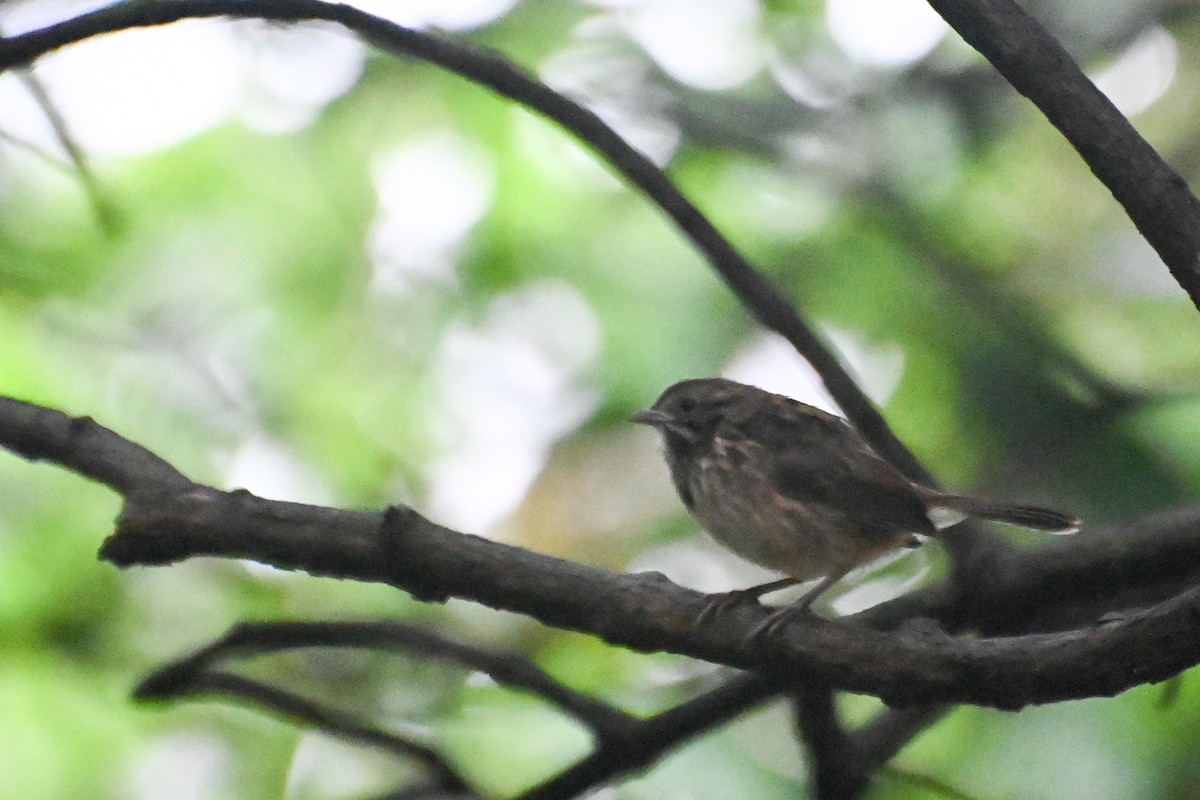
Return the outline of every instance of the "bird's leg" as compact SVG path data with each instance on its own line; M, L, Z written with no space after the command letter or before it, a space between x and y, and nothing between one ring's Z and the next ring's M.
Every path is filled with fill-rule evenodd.
M815 600L847 574L851 570L845 569L836 571L825 577L816 585L795 602L776 610L760 623L754 627L746 637L746 643L753 643L760 642L773 635L799 616L807 612Z
M696 625L700 626L713 619L731 607L750 600L757 601L763 595L794 585L800 582L793 578L788 577L743 589L720 593L711 595L708 603L697 618Z

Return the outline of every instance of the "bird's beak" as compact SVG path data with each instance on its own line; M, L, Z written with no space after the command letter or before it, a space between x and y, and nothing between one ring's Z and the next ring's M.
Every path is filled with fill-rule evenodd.
M636 412L629 417L630 422L656 427L664 427L672 421L672 417L665 412L654 408L648 408Z

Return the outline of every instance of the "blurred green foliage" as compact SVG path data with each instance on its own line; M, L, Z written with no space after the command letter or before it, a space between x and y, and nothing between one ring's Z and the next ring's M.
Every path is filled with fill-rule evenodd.
M198 134L138 156L90 152L102 189L120 212L119 232L105 236L78 181L7 137L0 142L0 392L94 417L203 481L306 502L372 507L403 500L441 520L549 553L617 567L656 568L708 590L736 586L739 573L704 546L672 494L650 438L628 430L622 419L679 377L717 373L758 353L756 377L786 382L806 369L799 358L773 349L702 260L661 215L549 123L431 66L368 55L361 77L288 130L264 130L233 111ZM895 429L949 486L1071 507L1095 524L1185 502L1200 489L1200 406L1191 398L1200 372L1200 318L1111 198L1046 122L952 36L904 64L866 66L841 53L818 2L746 4L753 74L723 89L691 86L655 47L672 34L667 16L564 0L530 0L456 35L495 48L618 121L757 265L774 277L872 385ZM119 508L113 494L55 468L1 457L0 470L0 798L339 797L382 791L413 768L339 748L257 712L213 703L137 707L127 692L153 666L203 644L240 619L405 617L526 654L567 683L645 714L682 700L714 678L684 659L637 655L460 602L426 607L396 592L209 560L122 573L92 556ZM1008 714L961 708L906 749L896 763L979 797L1188 798L1200 793L1193 742L1200 706L1186 676L1174 703L1160 708L1154 686L1117 697ZM586 752L586 735L547 706L421 659L309 653L248 666L259 674L367 710L439 747L483 788L505 795L537 781ZM1099 73L1152 33L1172 42L1171 84L1134 121L1195 186L1200 176L1200 27L1188 4L1113 2L1103 15L1069 4L1031 3L1088 69ZM764 709L684 748L616 792L626 798L794 797L806 779L784 707ZM399 188L453 218L473 197L481 211L420 253L382 254L382 163L425 146L425 182ZM941 566L937 557L890 566L905 579L933 580ZM924 797L928 789L881 776L876 796ZM673 33L693 63L716 57L684 30ZM845 698L852 716L878 707L874 700ZM243 46L257 54L256 29L242 27ZM410 229L399 248L431 232Z

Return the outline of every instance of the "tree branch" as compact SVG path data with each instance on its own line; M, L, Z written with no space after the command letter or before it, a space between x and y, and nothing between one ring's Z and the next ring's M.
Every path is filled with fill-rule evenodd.
M1 445L29 461L49 461L109 487L127 497L139 493L166 493L183 491L193 486L192 482L167 462L144 448L95 423L90 417L71 417L57 410L0 395Z
M945 714L950 706L930 705L886 709L856 731L850 732L843 727L836 705L834 693L827 687L809 686L796 691L793 701L796 724L809 752L813 765L811 770L818 800L846 800L859 796L867 787L874 774L914 737Z
M396 651L450 661L483 673L501 685L531 693L554 705L586 726L600 739L620 736L637 719L595 698L570 689L518 655L455 640L421 627L396 621L371 620L326 622L284 621L241 623L204 648L161 667L143 681L138 690L139 696L173 696L178 694L202 672L210 669L218 660L306 648L346 648Z
M798 690L793 700L793 710L798 730L807 747L813 766L811 770L818 800L845 800L856 796L865 781L860 766L864 760L854 741L842 726L834 692L828 687L814 685ZM873 768L864 774L868 778L873 772Z
M244 491L226 493L177 478L178 490L164 494L160 475L167 467L144 470L151 490L121 480L126 503L115 533L104 543L100 556L118 565L163 564L198 556L246 558L287 570L388 584L426 596L462 598L534 617L551 626L592 633L613 644L644 651L666 651L767 674L790 684L815 682L880 697L891 705L960 702L1012 709L1031 704L1114 694L1140 684L1164 679L1200 661L1200 590L1191 589L1157 606L1097 625L1060 633L978 639L921 635L902 628L887 633L814 617L803 618L760 646L744 638L770 611L756 606L739 606L703 628L694 626L708 599L657 574L620 575L445 529L402 507L382 514L262 500ZM31 458L52 458L82 473L110 477L123 454L136 453L157 466L165 463L94 422L78 424L43 408L41 416L61 420L63 429L87 428L85 437L52 435L45 448L20 425L12 436L10 412L21 422L39 407L13 401L0 403L0 444ZM71 448L76 442L88 458Z
M203 671L192 674L187 681L170 685L160 681L144 682L135 692L135 697L144 700L160 700L207 696L248 701L281 716L332 734L364 743L403 757L415 759L431 772L437 787L458 796L480 797L453 768L432 748L408 738L387 732L361 722L339 711L328 708L287 691L236 675L215 671Z
M1110 190L1192 300L1200 308L1200 203L1181 176L1171 168L1097 87L1086 76L1061 45L1013 0L929 0L931 6L973 47L983 54L1017 91L1029 98L1080 154L1099 180Z
M855 623L879 629L891 629L915 618L932 618L951 631L968 629L990 635L1012 635L1024 632L1061 630L1091 622L1114 610L1145 607L1163 601L1200 583L1200 506L1193 505L1110 526L1091 528L1076 536L1054 539L1033 551L1014 550L992 559L985 580L969 595L964 595L943 584L921 589L852 616Z
M714 689L643 720L560 684L524 658L447 638L420 627L393 621L340 622L288 622L241 623L212 643L156 670L139 684L134 695L141 699L170 699L212 693L247 699L322 730L414 756L430 764L441 763L435 751L414 744L282 691L212 669L215 663L223 659L312 647L388 649L445 659L485 672L503 686L531 692L583 723L595 736L595 750L574 765L520 795L525 800L562 800L650 765L671 749L771 698L779 689L774 683L756 675L742 674Z
M101 229L110 236L119 233L121 221L117 210L106 194L95 174L83 149L75 139L66 120L53 102L42 82L32 69L21 75L23 82L49 122L57 140L67 155L78 179L91 205L96 219Z
M513 800L567 800L591 788L602 785L653 764L664 754L690 739L739 715L774 696L779 689L774 683L756 675L743 674L714 689L668 710L627 726L620 736L599 743L594 752L555 776L521 794Z

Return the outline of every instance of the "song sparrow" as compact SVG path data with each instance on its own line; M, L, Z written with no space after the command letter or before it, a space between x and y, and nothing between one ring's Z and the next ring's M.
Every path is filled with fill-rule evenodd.
M723 378L685 380L668 388L652 407L632 414L632 421L657 428L664 436L666 460L679 495L688 510L717 541L743 558L786 575L783 579L718 596L701 617L733 600L751 598L818 577L824 578L793 605L782 608L751 633L752 638L776 630L810 606L817 597L852 569L899 547L910 546L970 516L1046 531L1069 533L1079 529L1078 517L1049 509L944 493L910 481L879 455L841 418L795 400Z

